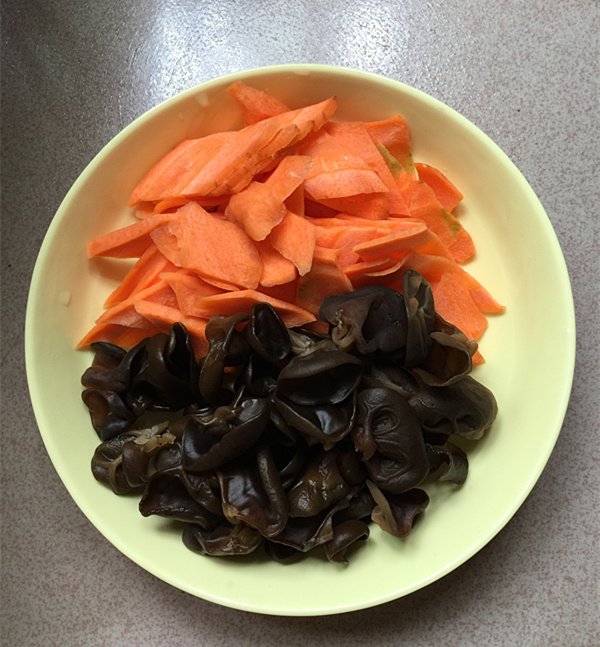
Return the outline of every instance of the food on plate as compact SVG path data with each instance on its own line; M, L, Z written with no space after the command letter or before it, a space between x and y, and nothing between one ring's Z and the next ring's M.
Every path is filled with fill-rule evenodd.
M205 328L208 350L198 361L186 327L180 323L143 340L129 351L107 342L93 342L94 360L82 377L83 398L101 442L92 459L93 476L119 494L138 491L142 516L158 515L186 523L182 541L191 551L214 556L248 555L262 545L266 555L281 563L293 563L321 545L329 562L346 563L352 545L369 537L371 521L398 538L406 537L430 500L423 486L429 478L464 484L468 469L467 455L457 444L461 438L479 439L496 417L497 407L493 394L469 375L477 345L436 313L431 285L415 270L404 273L402 293L388 287L372 286L324 298L318 313L328 333L287 326L270 302L254 302L249 311L211 316ZM145 424L147 413L154 413L154 424Z
M463 195L441 171L423 163L413 161L408 126L399 114L377 122L333 122L337 104L335 96L305 107L292 109L265 93L238 81L228 89L246 121L243 128L183 141L154 164L133 190L130 203L138 220L118 230L105 233L89 242L88 256L137 260L105 302L105 310L78 345L83 348L98 340L128 347L159 331L168 334L172 323L184 322L198 360L209 348L205 331L208 320L215 314L248 313L254 303L271 302L289 327L305 325L322 332L328 328L317 316L324 298L375 284L401 291L405 272L416 269L431 285L439 315L474 340L479 340L489 324L486 315L505 309L461 264L475 255L474 241L453 212ZM472 357L475 365L485 361L479 351Z

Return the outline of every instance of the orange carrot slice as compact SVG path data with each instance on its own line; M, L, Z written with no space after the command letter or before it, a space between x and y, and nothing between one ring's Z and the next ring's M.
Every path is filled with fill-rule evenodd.
M189 315L193 309L193 305L197 296L209 296L222 293L223 290L210 284L202 279L194 271L181 268L176 271L162 273L160 278L166 282L174 292L176 299L176 305L184 315Z
M442 317L459 328L469 339L479 340L488 326L488 322L475 303L468 289L464 283L458 280L450 273L444 272L439 280L431 285L434 297L435 309Z
M88 246L88 257L140 258L152 243L151 234L153 230L169 221L173 218L173 214L155 214L132 224L91 240Z
M251 182L246 189L232 196L225 212L227 219L237 224L255 241L261 241L265 239L274 227L281 222L287 211L283 201L277 195L270 186L260 182Z
M388 190L387 194L389 213L394 215L409 216L409 212L400 190L394 179L393 175L369 133L366 126L363 122L329 122L324 127L325 131L347 148L360 156L377 174Z
M173 220L169 224L170 233L176 238L176 244L179 249L178 258L180 266L195 271L203 278L209 282L220 286L224 284L253 289L257 287L262 270L262 263L258 252L252 240L239 226L206 211L193 201L180 209ZM161 245L156 241L160 250Z
M237 193L247 186L254 176L266 169L271 164L285 155L289 150L302 142L313 132L317 132L333 114L337 107L337 100L333 97L322 102L296 110L285 113L256 124L255 125L271 122L279 124L279 129L276 135L262 147L255 149L256 152L240 165L223 180L220 185L211 191L211 195L219 195L226 192Z
M291 211L297 215L304 216L305 214L305 194L303 185L301 184L284 200L287 210Z
M230 315L239 312L250 314L253 304L261 302L268 302L275 308L287 327L301 326L315 320L314 315L295 304L278 300L263 293L253 290L241 290L220 295L197 298L195 304L195 314L200 317L209 318L215 315Z
M356 245L353 250L363 261L371 261L383 257L389 257L400 259L413 249L425 254L440 256L452 260L452 256L440 239L428 229L424 222L412 219L401 219L404 226L393 229L390 233L379 237L374 237Z
M463 195L455 186L442 172L435 168L426 164L420 163L414 163L418 174L418 178L426 183L434 192L438 200L447 211L452 212L463 198Z
M312 158L304 155L289 155L281 160L275 169L265 183L282 201L285 200L303 183L309 172L312 164Z
M431 231L436 233L451 253L456 261L463 262L472 257L475 252L475 248L470 235L456 218L441 205L434 192L424 181L417 181L407 173L403 171L396 178L407 204L411 217L423 220Z
M276 250L295 265L300 276L305 275L310 269L312 264L316 238L315 226L304 218L288 211L280 224L273 228L268 239L272 246Z
M414 168L412 158L410 137L408 127L405 120L399 115L388 119L376 122L369 122L365 123L366 128L374 141L378 146L383 147L386 151L381 151L384 157L386 152L397 160L403 169L411 175L416 177L416 172Z
M262 263L262 272L259 282L261 287L271 287L288 283L295 280L297 276L297 269L293 262L287 259L273 247L269 239L264 241L256 241L255 245L260 255Z
M97 324L102 323L110 323L124 326L132 328L143 328L148 326L147 321L139 315L134 306L137 301L147 301L175 307L177 306L177 302L175 294L169 285L163 280L159 280L159 282L131 296L127 299L107 309L96 321Z
M242 110L244 120L247 125L253 124L264 119L278 115L290 111L284 104L268 94L262 91L249 86L239 80L228 87L228 92L236 101Z
M398 261L390 257L384 257L371 261L361 261L347 266L342 269L351 282L355 289L367 285L376 284L374 277L376 273L388 270L393 267L398 265Z

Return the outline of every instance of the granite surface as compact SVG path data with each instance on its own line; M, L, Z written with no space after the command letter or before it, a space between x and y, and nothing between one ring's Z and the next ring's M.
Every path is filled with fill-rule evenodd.
M2 645L14 647L287 645L348 646L360 645L566 647L600 646L599 616L600 453L599 278L599 48L600 14L598 1L438 0L375 1L291 0L107 0L100 2L61 0L4 0L2 7L2 281L1 607ZM130 121L159 102L198 83L229 72L266 65L296 62L335 64L380 73L423 90L459 111L495 140L523 172L544 205L561 244L572 281L578 329L576 373L570 403L558 442L543 474L520 510L496 538L463 566L423 590L375 609L316 619L268 617L223 608L174 589L129 561L101 536L73 503L47 456L31 409L24 366L23 333L27 293L35 259L47 228L65 193L93 156Z

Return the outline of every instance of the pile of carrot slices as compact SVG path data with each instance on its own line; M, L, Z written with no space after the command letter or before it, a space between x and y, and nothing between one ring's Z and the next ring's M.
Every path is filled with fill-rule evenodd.
M488 325L485 314L501 312L504 308L462 266L476 251L470 235L452 213L464 196L437 168L413 162L408 127L401 115L377 122L331 122L338 104L335 97L294 111L262 91L237 81L228 90L241 109L246 127L183 141L154 165L133 191L130 202L138 221L90 241L88 257L137 258L121 284L108 296L103 313L77 347L84 347L95 341L106 341L127 347L180 321L188 328L198 359L209 349L204 332L209 317L249 311L255 302L271 302L289 327L302 326L321 331L324 324L317 319L319 306L324 297L375 284L401 290L404 271L414 268L431 283L437 312L473 339L478 341ZM475 363L484 361L478 352Z

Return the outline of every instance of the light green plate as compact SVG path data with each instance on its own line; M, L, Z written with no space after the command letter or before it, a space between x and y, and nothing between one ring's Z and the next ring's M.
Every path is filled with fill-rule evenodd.
M496 535L518 509L542 472L556 441L566 410L574 371L575 331L573 302L565 262L548 217L529 184L501 150L473 124L442 103L401 83L361 72L324 66L279 66L237 74L203 84L164 103L133 122L98 154L71 188L51 224L37 260L30 291L26 323L26 364L31 396L39 428L54 466L80 509L109 541L140 566L180 589L222 605L261 613L291 615L318 615L362 609L403 596L433 582L466 561ZM474 239L478 252L467 268L507 309L504 315L492 317L480 347L488 363L476 369L474 376L495 392L500 413L492 428L470 454L470 474L464 487L442 484L428 488L432 502L407 539L399 540L374 527L366 544L354 552L348 567L341 567L316 556L289 567L255 558L223 559L198 556L184 547L180 534L165 519L141 517L136 497L118 497L93 479L89 464L98 441L81 398L80 376L91 361L92 353L73 350L100 312L104 299L124 274L124 262L86 258L88 240L134 220L127 203L131 190L152 164L182 139L240 126L240 116L225 88L240 78L296 107L337 95L340 105L335 119L379 120L401 113L410 125L415 159L438 167L465 193L459 217Z

